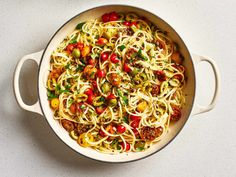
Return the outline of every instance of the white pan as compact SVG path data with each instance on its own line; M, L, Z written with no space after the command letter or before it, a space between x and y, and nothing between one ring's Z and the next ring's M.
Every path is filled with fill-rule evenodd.
M16 67L14 75L14 86L15 96L19 104L23 109L40 114L45 118L58 137L67 145L80 154L93 159L106 162L127 162L137 160L151 155L160 150L173 140L181 130L188 119L190 115L194 115L209 111L215 106L219 91L219 83L220 79L217 67L214 61L210 58L191 54L183 41L173 28L159 17L152 13L142 9L135 7L123 5L108 5L106 6L102 6L90 9L77 15L65 23L54 35L50 40L45 49L39 52L24 56L19 62ZM123 153L115 155L105 154L101 153L89 148L84 148L78 145L59 124L58 121L53 119L53 113L50 108L47 98L46 80L49 73L49 66L50 56L53 51L66 36L72 32L77 24L84 21L97 18L106 12L112 12L110 11L123 12L134 12L142 16L144 16L163 30L167 31L169 35L179 46L181 52L185 59L183 64L186 68L187 82L184 91L186 95L186 105L183 109L181 118L175 125L170 128L170 132L166 135L164 139L154 145L149 149L143 152L130 153ZM200 106L195 102L196 82L196 74L195 69L198 63L204 61L209 62L214 72L215 86L214 95L210 104L206 106ZM37 81L38 95L38 101L33 105L28 105L23 102L19 88L19 76L23 63L28 60L33 60L37 62L39 68Z

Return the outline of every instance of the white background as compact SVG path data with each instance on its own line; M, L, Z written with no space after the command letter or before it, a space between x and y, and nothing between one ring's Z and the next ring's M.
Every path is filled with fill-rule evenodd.
M100 177L113 176L148 176L201 177L236 177L236 106L235 102L236 82L236 1L232 0L217 1L213 0L184 0L180 1L174 0L133 1L107 0L94 1L84 0L62 0L41 1L19 0L14 1L0 0L0 51L1 55L0 64L0 177L11 176L83 176L87 177L92 176ZM152 11L169 23L182 37L190 50L196 53L212 57L218 64L222 76L221 89L221 94L215 109L210 112L190 118L183 130L173 142L160 152L146 159L126 164L105 164L85 158L77 154L60 141L52 131L44 118L36 114L27 112L19 108L15 100L12 88L12 78L14 69L18 60L24 55L41 50L45 47L50 38L59 27L71 17L88 8L113 2L132 4ZM210 67L206 64L201 64L197 67L198 83L198 91L197 98L200 103L207 104L212 97L214 86L213 75ZM23 76L21 84L23 89L22 93L28 103L32 102L32 97L35 93L35 80L37 67L30 62L23 69Z

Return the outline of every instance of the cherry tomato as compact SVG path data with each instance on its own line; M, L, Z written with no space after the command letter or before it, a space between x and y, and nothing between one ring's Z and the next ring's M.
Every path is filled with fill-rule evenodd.
M74 103L72 104L71 104L70 108L70 112L73 114L77 113L76 112L76 104Z
M98 70L97 75L98 76L96 77L103 78L107 75L106 74L104 70Z
M121 134L125 132L126 131L126 127L122 125L118 125L117 128L118 133L122 133Z
M138 128L133 128L132 130L135 136L138 136L139 134L138 130L136 129Z
M136 120L132 121L130 125L132 126L130 127L137 128L139 127L139 124L140 120Z
M88 60L88 64L91 65L93 65L94 67L95 63L95 60L91 58Z
M95 97L93 94L89 94L91 95L88 95L88 97L86 101L87 103L91 105L92 104Z
M137 22L134 21L130 23L130 26L134 26L133 25L137 27Z
M125 21L122 23L126 26L131 26L131 23L129 21Z
M127 141L126 144L126 148L125 150L125 146L124 142L121 142L120 144L125 151L129 151L130 149L130 145Z
M89 88L85 90L84 94L89 95L93 95L93 89L91 88Z
M110 57L110 61L113 63L118 63L119 61L119 60L116 54L114 52Z
M127 73L131 71L131 69L127 63L124 63L124 68L123 68L126 73L127 71Z
M97 114L99 114L99 115L103 113L103 112L107 109L100 106L95 108Z
M105 132L101 129L99 131L99 135L103 137L106 137L107 136Z
M112 12L109 14L110 18L109 20L112 21L117 21L119 19L119 15L115 12Z
M71 53L73 50L75 46L74 44L70 44L66 47L66 51L69 53Z
M96 80L92 80L92 82L93 88L97 88L97 84Z
M101 53L101 59L102 61L106 61L108 59L109 55L110 54L106 52L102 52L104 53Z
M107 100L116 99L115 95L111 93L111 94L107 96Z
M108 13L104 13L106 14L102 15L102 20L105 24L105 22L109 22L110 20L110 15Z
M141 117L140 116L130 115L129 117L132 121L136 121L141 119Z
M97 42L99 45L104 45L109 41L105 38L99 38Z
M84 45L83 43L79 42L78 42L76 46L80 51L83 49Z

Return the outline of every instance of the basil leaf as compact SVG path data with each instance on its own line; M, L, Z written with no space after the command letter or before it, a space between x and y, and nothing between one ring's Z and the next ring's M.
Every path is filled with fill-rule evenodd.
M120 47L119 45L119 49L122 51L127 47L125 45L121 45Z
M76 28L77 30L81 30L83 25L86 23L84 22L77 24Z
M123 119L124 122L128 124L129 123L128 118L127 116L124 116Z
M76 69L76 72L81 71L83 70L83 66L82 65L78 65Z
M51 99L56 98L58 97L54 94L56 93L52 93L54 92L49 90L47 92L48 100L53 100Z
M138 151L143 151L145 149L143 147L139 147L135 149Z

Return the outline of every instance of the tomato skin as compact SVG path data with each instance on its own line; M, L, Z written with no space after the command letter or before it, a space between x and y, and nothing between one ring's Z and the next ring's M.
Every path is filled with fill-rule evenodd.
M110 20L110 15L108 13L104 13L106 14L102 15L102 20L105 24L105 22L109 22Z
M88 95L88 97L86 101L88 104L92 105L93 101L95 97L93 94L89 94L91 95Z
M75 48L75 44L68 44L66 48L66 50L68 53L72 53L73 49Z
M110 61L113 63L118 63L119 61L119 59L118 59L116 54L114 52L110 57Z
M137 27L137 23L138 22L134 21L130 23L130 26L134 26L133 25Z
M84 45L83 43L79 42L76 44L76 47L81 51L83 49Z
M70 112L73 114L77 113L76 112L76 104L74 103L72 103L70 107Z
M130 115L129 117L132 121L136 121L141 119L141 117L139 116L134 115Z
M124 68L123 68L126 73L127 71L127 73L131 71L131 69L127 63L124 63Z
M101 59L102 61L106 61L109 57L109 53L105 52L101 53Z
M140 120L135 120L131 122L130 126L134 128L138 128L139 126L139 124Z
M122 147L125 151L129 151L130 149L130 145L127 141L126 144L126 149L124 149L125 147L125 146L124 142L121 142L120 144Z
M95 109L97 114L99 114L99 115L103 113L106 109L107 108L100 107L96 107Z
M111 12L109 15L109 20L112 21L117 21L119 19L119 15L115 12Z
M136 129L138 128L132 128L132 130L135 136L137 137L139 134L138 130Z
M89 88L85 90L84 94L89 95L93 95L93 89L91 88Z
M96 77L103 78L107 75L106 74L104 70L98 70L97 75L98 76Z
M90 58L88 61L89 66L90 65L93 65L94 67L95 63L96 63L94 59Z
M123 133L126 131L126 127L122 125L118 125L117 128L118 133L122 134Z
M131 23L129 21L125 21L122 23L126 26L131 26Z
M92 80L92 84L93 88L97 88L97 84L96 80Z
M107 100L116 99L115 95L111 93L111 94L107 96Z
M99 134L101 137L105 137L109 135L105 135L107 134L101 129L99 130Z
M109 41L105 38L99 38L97 42L97 44L102 45L104 45Z

